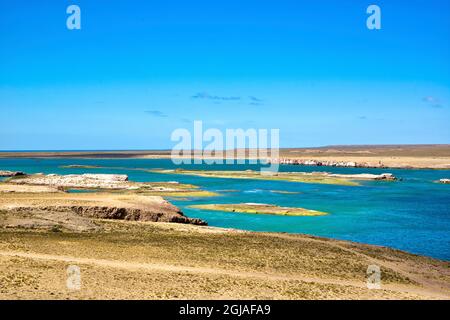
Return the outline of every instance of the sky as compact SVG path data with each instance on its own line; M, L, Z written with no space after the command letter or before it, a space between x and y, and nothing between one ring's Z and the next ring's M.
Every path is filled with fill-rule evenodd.
M379 1L343 0L288 1L242 0L190 1L38 0L0 0L0 150L102 150L125 149L170 149L176 144L170 140L171 133L180 127L193 131L193 120L203 121L204 128L233 129L280 129L280 147L305 147L354 144L407 144L450 143L450 1L440 0ZM366 7L376 3L381 9L381 30L368 30ZM66 25L68 6L74 4L81 8L81 30L69 30Z

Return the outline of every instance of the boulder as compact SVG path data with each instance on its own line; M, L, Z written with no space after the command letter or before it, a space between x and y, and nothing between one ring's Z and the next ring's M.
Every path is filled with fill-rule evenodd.
M377 180L397 180L397 179L393 174L389 173L383 173L380 175L379 176Z

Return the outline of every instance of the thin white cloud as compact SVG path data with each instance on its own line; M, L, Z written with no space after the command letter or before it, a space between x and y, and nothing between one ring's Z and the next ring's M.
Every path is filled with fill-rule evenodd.
M162 112L158 110L146 110L145 113L146 113L153 116L158 117L168 117L167 115Z

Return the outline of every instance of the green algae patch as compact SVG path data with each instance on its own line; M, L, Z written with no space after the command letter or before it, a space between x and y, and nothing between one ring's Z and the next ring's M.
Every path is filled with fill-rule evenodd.
M216 204L196 205L192 205L188 207L198 209L217 211L234 212L240 213L263 214L273 215L292 216L320 216L327 215L328 213L319 211L302 208L294 207L282 207L274 205L254 203L242 203L238 204Z
M350 179L333 177L321 172L314 173L296 172L289 172L263 173L259 171L248 170L244 171L215 171L193 170L176 169L174 170L148 170L155 173L172 174L180 174L204 177L217 178L242 179L267 180L298 182L303 183L326 184L349 186L357 186L360 184Z

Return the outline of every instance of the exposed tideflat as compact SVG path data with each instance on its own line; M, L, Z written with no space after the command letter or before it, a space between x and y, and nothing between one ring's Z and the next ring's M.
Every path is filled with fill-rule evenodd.
M295 207L284 207L273 205L258 203L241 203L237 204L214 204L194 205L188 206L191 208L195 208L199 209L216 211L235 212L245 213L262 214L280 215L289 216L320 216L325 215L328 213L315 210L308 209Z
M159 170L148 170L156 173L188 175L215 178L243 179L266 180L275 180L306 183L327 184L350 186L357 186L359 185L358 181L373 180L380 180L393 181L397 179L390 173L377 174L333 174L325 172L263 172L251 170L239 171L221 171L205 170L165 169Z

